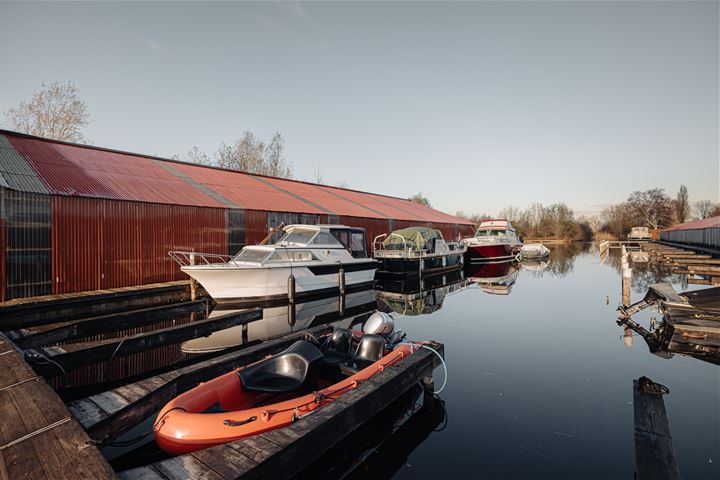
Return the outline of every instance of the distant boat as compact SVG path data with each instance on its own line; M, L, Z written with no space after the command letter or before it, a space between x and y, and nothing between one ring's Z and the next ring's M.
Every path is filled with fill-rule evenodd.
M373 257L380 262L378 274L420 275L444 272L462 267L464 261L465 245L460 242L446 241L440 231L429 227L411 227L376 236L373 242Z
M633 227L628 235L627 239L630 241L649 241L653 239L647 227Z
M480 262L503 261L514 259L517 252L522 244L517 236L514 228L509 221L501 219L482 221L474 236L462 239L467 248L465 255L466 259L471 262Z
M245 246L235 257L191 252L170 252L171 257L181 265L181 270L199 282L216 302L226 308L273 300L287 299L291 288L298 299L311 295L335 293L345 287L369 286L373 281L378 262L368 257L364 229L337 225L290 225L283 228L284 234L277 243L267 245Z
M526 244L521 247L520 250L521 257L524 259L538 259L548 257L551 251L541 243L534 243L532 244Z

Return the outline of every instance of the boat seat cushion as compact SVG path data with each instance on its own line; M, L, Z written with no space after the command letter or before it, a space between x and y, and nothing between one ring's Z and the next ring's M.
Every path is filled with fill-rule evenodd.
M360 370L365 368L383 358L385 347L385 338L379 335L371 334L364 334L361 338L359 342L353 358L347 365Z
M309 387L316 382L319 367L322 362L323 356L319 349L309 342L300 340L284 351L272 357L238 371L241 381L243 390L270 393L285 393Z
M353 336L351 330L342 328L336 328L328 338L324 350L324 363L328 364L335 365L348 360L352 353L352 340Z

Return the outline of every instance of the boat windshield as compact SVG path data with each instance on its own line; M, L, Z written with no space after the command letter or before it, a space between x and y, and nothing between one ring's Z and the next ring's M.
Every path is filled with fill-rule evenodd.
M489 236L498 237L504 237L508 236L508 232L505 230L482 230L478 229L475 235L477 237Z
M299 262L305 262L317 260L317 258L310 251L294 250L277 250L268 258L268 262L286 262L290 261Z
M314 230L294 229L281 238L277 243L294 244L300 244L305 245L309 243L318 231Z
M251 249L245 248L235 256L234 261L252 262L259 263L264 260L268 253L267 251L261 250Z

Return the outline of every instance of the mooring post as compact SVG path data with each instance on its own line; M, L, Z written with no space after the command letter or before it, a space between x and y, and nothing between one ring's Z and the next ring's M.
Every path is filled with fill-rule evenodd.
M294 303L290 303L289 305L288 303L288 323L290 327L294 327L296 323L296 307Z
M420 382L423 388L423 406L428 406L433 404L435 387L434 380L432 375L429 375L422 378Z
M625 325L624 328L624 334L623 341L624 345L630 348L633 346L633 332L631 328L627 325Z
M338 276L339 292L342 295L346 294L345 293L345 273L343 268L341 267L338 272Z
M632 303L631 300L632 271L633 270L629 268L625 268L622 272L622 303L624 306L628 306Z
M197 281L193 278L191 276L190 281L190 300L194 302L197 298ZM190 266L195 265L195 256L193 252L189 256L189 262Z

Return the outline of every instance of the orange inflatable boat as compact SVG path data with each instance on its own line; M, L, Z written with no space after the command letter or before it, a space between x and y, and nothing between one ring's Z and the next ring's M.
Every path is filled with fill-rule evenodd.
M388 366L396 363L413 352L411 345L401 344L390 351L385 350L385 339L380 335L365 334L357 340L349 330L337 329L324 342L322 350L312 343L300 340L283 352L244 368L235 370L199 385L170 401L159 413L154 427L156 441L163 450L172 454L182 454L229 442L283 427L313 412L356 388Z

